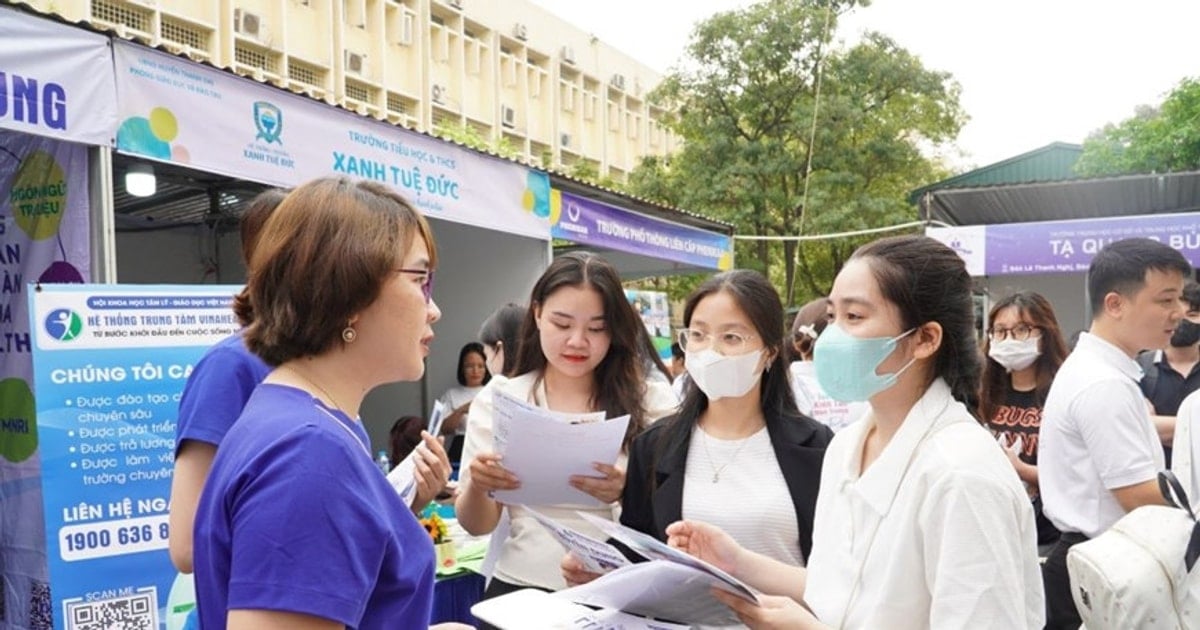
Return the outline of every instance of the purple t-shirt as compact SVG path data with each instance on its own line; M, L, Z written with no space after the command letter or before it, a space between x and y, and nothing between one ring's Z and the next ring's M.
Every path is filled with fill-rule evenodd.
M360 423L326 407L303 390L269 383L258 387L218 451L199 503L194 534L195 579L200 626L206 630L224 629L229 609L265 609L313 615L360 629L425 628L430 621L434 576L434 550L427 533L375 465L368 451L368 438Z
M246 348L241 332L228 337L212 347L195 366L187 381L181 396L176 431L176 453L185 440L195 440L218 446L226 433L238 417L255 388L272 369Z

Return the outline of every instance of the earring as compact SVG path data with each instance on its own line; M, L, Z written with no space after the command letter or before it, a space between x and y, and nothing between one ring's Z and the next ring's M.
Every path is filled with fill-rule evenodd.
M351 326L347 326L341 333L342 338L345 343L352 343L356 340L357 336L356 330Z

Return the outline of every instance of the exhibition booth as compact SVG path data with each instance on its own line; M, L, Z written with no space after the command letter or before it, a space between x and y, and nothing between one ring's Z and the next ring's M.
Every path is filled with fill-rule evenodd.
M96 330L136 321L123 333L154 335L157 324L117 305L196 304L212 309L244 280L237 223L245 203L265 187L290 187L319 176L345 175L389 184L407 197L429 218L440 248L435 297L443 315L422 383L384 386L368 396L361 413L375 449L385 447L387 432L395 417L425 414L436 397L454 383L458 352L463 343L475 339L480 323L496 306L522 300L554 254L553 242L570 243L612 256L626 278L729 268L732 252L731 228L696 216L651 207L646 214L634 209L647 204L360 115L209 66L11 7L0 7L0 585L10 628L63 627L64 614L96 614L95 602L87 598L110 590L114 597L151 603L156 619L167 620L169 582L164 536L130 545L113 518L142 518L154 533L165 532L175 401L189 367L203 352L201 345L172 350L170 343L137 354L140 346L108 343L138 356L172 356L146 369L165 373L152 386L126 378L129 362L75 339L99 339ZM140 426L131 412L158 418L144 441L124 457L84 457L85 452L117 448L118 437L81 431L96 413L119 419L130 432ZM30 298L50 283L85 283L81 294L65 289ZM86 413L75 406L79 397L98 404ZM102 477L83 475L80 470L104 466ZM118 295L100 285L134 286ZM31 326L30 304L41 303ZM35 361L39 382L54 387L35 388ZM100 383L120 372L122 381Z
M922 218L946 226L928 228L926 233L952 247L963 257L985 294L997 298L1019 290L1038 291L1052 302L1065 336L1087 328L1090 323L1085 274L1094 255L1108 242L1133 237L1153 238L1180 250L1195 268L1200 262L1200 171L1157 175L1137 175L1038 183L943 189L926 192L920 201Z

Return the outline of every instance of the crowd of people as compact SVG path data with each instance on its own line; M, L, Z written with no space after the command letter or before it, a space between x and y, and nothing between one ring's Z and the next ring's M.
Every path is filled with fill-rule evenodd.
M172 560L182 573L194 572L200 624L206 628L391 628L428 626L432 598L434 548L413 514L443 492L456 465L455 517L467 533L491 536L492 568L485 599L528 588L552 591L597 579L579 558L565 553L530 511L595 538L604 537L581 513L629 526L715 565L761 592L757 605L719 591L715 595L752 628L1078 628L1080 623L1065 562L1070 547L1101 534L1129 510L1164 502L1157 484L1182 401L1200 385L1200 288L1182 254L1148 238L1113 242L1096 255L1086 278L1093 320L1070 352L1050 301L1027 290L996 298L978 339L970 275L957 253L928 236L887 237L860 247L839 271L829 295L809 302L787 323L777 290L757 271L734 270L712 275L688 296L669 369L659 358L612 265L595 254L571 253L552 260L523 303L500 306L459 354L456 385L440 399L446 415L439 437L428 433L420 416L403 417L393 428L389 453L392 466L412 452L416 497L406 504L376 466L358 411L365 394L379 384L422 379L438 310L432 287L439 253L427 222L407 201L382 185L327 177L255 200L242 222L248 282L234 305L244 330L212 349L195 368L181 401L170 517ZM554 414L630 416L616 461L587 462L593 472L563 481L596 500L588 504L513 505L495 497L522 484L495 448L496 396L511 396Z

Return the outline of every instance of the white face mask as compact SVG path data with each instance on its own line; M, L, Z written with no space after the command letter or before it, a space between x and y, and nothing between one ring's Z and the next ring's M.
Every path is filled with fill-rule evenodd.
M759 363L763 353L762 349L740 355L732 356L721 355L713 350L708 349L703 351L686 353L685 366L689 376L710 401L726 397L738 398L749 392L759 380L761 373Z
M1031 337L1025 340L1018 340L1009 338L998 342L993 342L989 348L989 356L1008 371L1020 371L1032 365L1040 355L1039 341L1041 337Z

